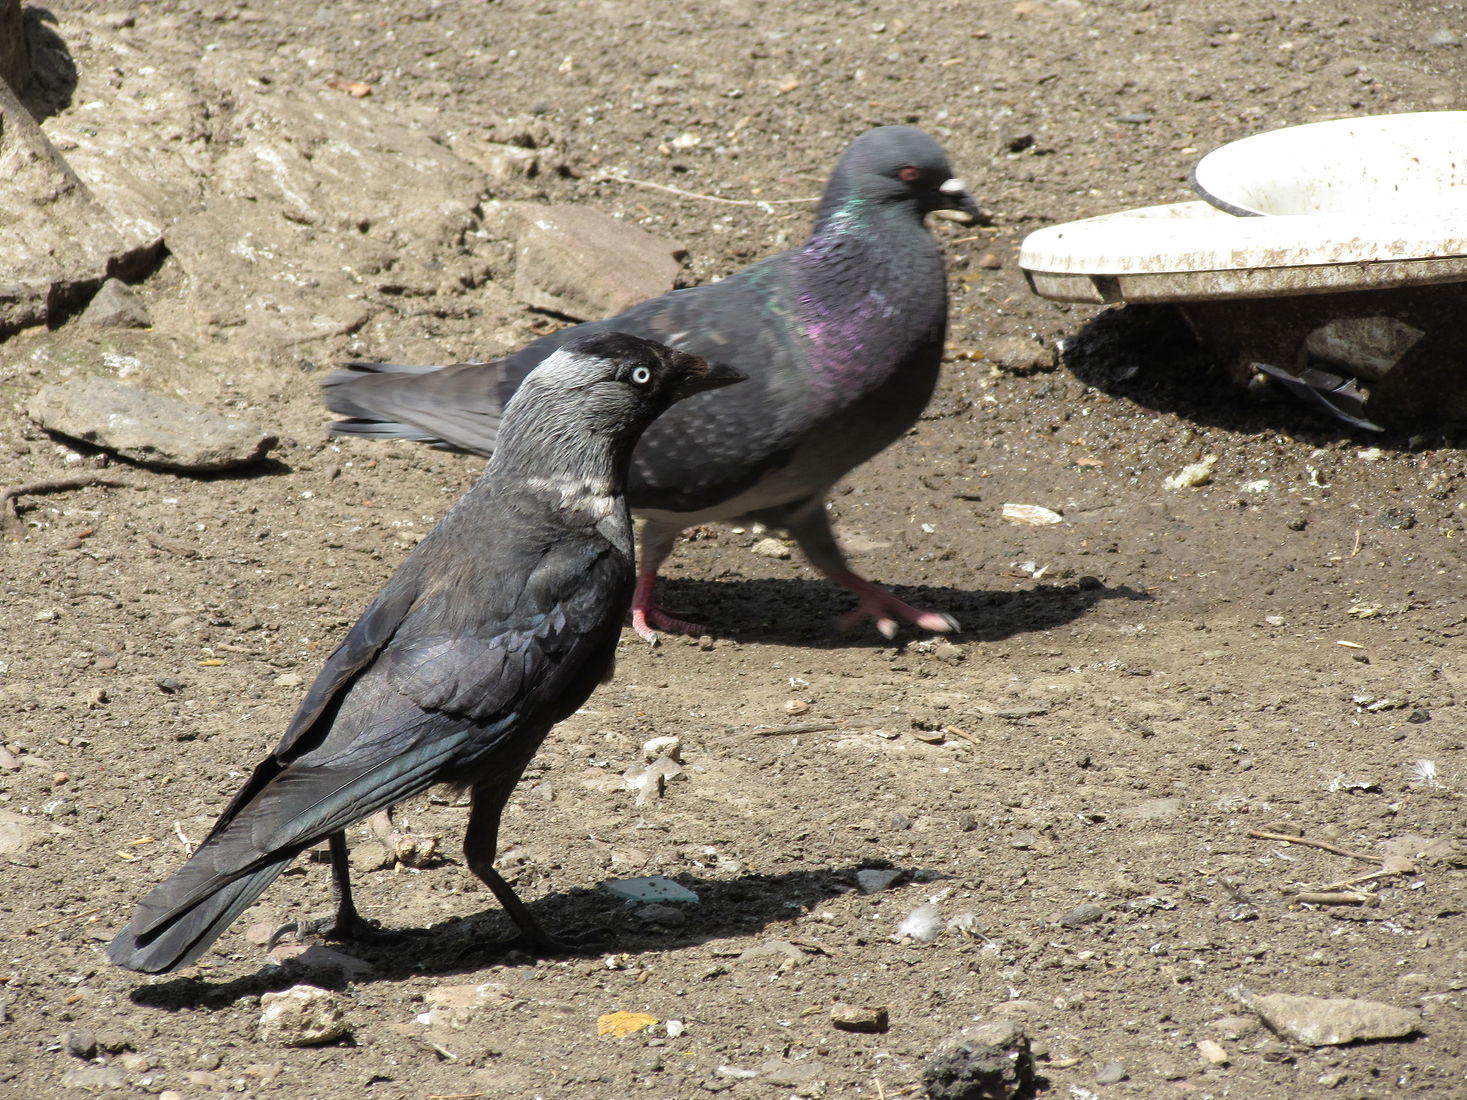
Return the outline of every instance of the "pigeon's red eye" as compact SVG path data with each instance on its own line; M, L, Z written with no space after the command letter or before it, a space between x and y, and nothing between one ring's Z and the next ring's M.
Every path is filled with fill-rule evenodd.
M903 182L910 183L916 183L921 177L921 173L918 168L911 166L905 166L900 168L898 173L899 177Z

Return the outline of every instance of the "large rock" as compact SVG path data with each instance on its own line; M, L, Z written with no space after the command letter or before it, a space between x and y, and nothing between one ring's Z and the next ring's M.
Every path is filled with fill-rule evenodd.
M944 1040L927 1059L923 1071L923 1080L930 1100L1027 1100L1035 1095L1035 1073L1029 1040L1022 1026L1012 1019L997 1019L975 1024Z
M0 256L5 257L0 282L0 338L25 327L48 323L91 295L110 274L130 274L149 266L161 244L158 234L130 229L119 224L66 162L7 84L0 82L0 211Z
M266 992L260 998L262 1010L259 1022L259 1038L263 1043L291 1047L313 1046L338 1040L350 1034L350 1028L345 1019L339 997L324 989L302 984L280 992Z
M165 468L202 471L224 469L260 461L276 444L278 438L242 420L221 416L209 410L105 378L86 377L43 387L26 407L29 414L48 430L86 442L143 464Z
M521 207L522 227L517 244L515 294L530 307L555 312L577 320L597 319L618 313L639 302L672 290L680 268L679 258L686 253L682 245L656 237L641 228L592 209L560 205Z

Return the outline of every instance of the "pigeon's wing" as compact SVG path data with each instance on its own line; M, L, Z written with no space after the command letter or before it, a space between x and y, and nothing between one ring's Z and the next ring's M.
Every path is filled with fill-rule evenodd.
M531 368L508 370L504 360L493 363L464 363L443 367L353 362L327 376L322 386L322 399L331 411L345 418L331 424L332 434L414 440L443 448L487 455L493 453L503 408Z
M331 410L349 418L331 425L334 433L411 439L485 455L493 452L502 408L531 370L573 336L600 330L629 332L737 369L748 379L730 390L694 396L671 407L644 435L635 452L627 493L634 507L684 511L712 506L744 491L788 460L802 433L810 400L806 337L783 285L787 254L764 261L718 283L674 291L639 304L614 317L567 328L545 336L492 363L422 368L357 363L326 378L322 397Z

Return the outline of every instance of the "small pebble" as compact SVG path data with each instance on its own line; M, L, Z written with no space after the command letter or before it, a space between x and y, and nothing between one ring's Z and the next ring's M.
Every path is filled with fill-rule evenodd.
M346 1037L351 1032L345 1021L339 998L326 990L308 985L297 985L283 992L262 994L260 1001L262 1010L259 1022L259 1036L262 1042L291 1047L313 1046Z
M874 894L886 889L904 874L901 870L883 869L865 869L856 872L857 886L862 894Z
M1104 909L1099 905L1092 903L1084 903L1072 909L1059 918L1058 923L1066 928L1075 928L1100 920L1104 915Z
M653 761L660 757L665 757L676 762L681 762L681 741L679 737L672 735L653 738L643 743L642 749L646 760Z
M1197 1041L1196 1049L1205 1062L1212 1065L1227 1065L1229 1057L1225 1049L1217 1042L1207 1039Z
M98 1047L97 1038L91 1031L79 1029L66 1031L62 1037L62 1044L67 1053L72 1056L84 1060L89 1060L96 1055Z
M751 547L751 551L757 555L782 560L789 559L791 555L790 547L783 541L774 537L766 537L757 542Z
M1116 1084L1126 1079L1128 1075L1123 1063L1115 1060L1104 1064L1096 1074L1095 1079L1096 1083L1102 1085L1111 1085Z
M839 1030L864 1033L883 1033L889 1029L889 1013L885 1007L867 1007L838 1002L831 1006L830 1014L832 1025Z

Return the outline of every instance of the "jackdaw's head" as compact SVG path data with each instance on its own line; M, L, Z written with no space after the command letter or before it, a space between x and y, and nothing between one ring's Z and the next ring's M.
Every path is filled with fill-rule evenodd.
M963 182L955 177L942 146L924 131L910 126L885 126L870 130L855 139L840 156L821 201L820 216L833 212L852 200L912 206L919 217L935 210L957 211L966 221L982 220L982 214Z
M614 331L597 331L571 337L531 373L511 404L535 408L548 429L571 443L577 431L593 436L634 442L644 429L671 404L686 397L741 381L745 376L726 366L708 364L704 359L631 334Z

